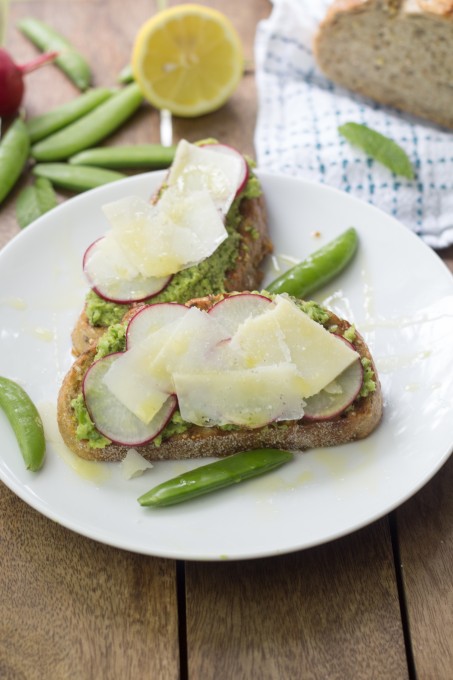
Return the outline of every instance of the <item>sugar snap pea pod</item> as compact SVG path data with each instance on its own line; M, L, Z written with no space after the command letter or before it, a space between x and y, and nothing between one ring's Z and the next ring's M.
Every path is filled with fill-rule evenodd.
M0 407L5 413L13 429L27 468L33 471L39 470L43 466L46 446L42 421L35 406L25 390L12 380L0 376Z
M57 205L57 198L51 183L47 178L42 177L38 177L33 185L25 187L18 196L16 202L16 217L20 228L24 228Z
M267 291L275 294L286 293L299 298L304 298L328 282L343 270L353 257L358 247L358 236L356 230L352 227L345 231L336 238L322 247L307 258L290 269L276 279L266 287Z
M87 61L74 46L70 41L45 23L32 17L26 17L18 22L18 28L33 44L43 51L58 51L59 55L54 62L80 90L84 90L88 88L90 84L92 75L90 66Z
M257 449L243 452L229 456L224 459L202 466L160 484L138 498L138 502L143 506L159 507L173 505L237 483L270 471L291 460L294 456L291 452L274 449Z
M134 79L132 68L131 64L127 64L120 72L117 79L119 83L126 84L132 82Z
M133 168L148 168L153 169L170 167L175 154L176 147L166 147L159 144L144 144L142 145L129 145L106 147L101 147L88 149L77 154L69 159L69 163L75 165L89 165L114 169Z
M29 149L30 145L28 132L24 122L21 118L17 118L12 124L3 137L0 142L0 204L11 190L20 176L28 157Z
M34 143L52 134L77 120L95 108L100 104L112 96L113 90L106 88L95 88L86 92L66 103L48 112L30 119L25 123L29 132L31 143Z
M124 174L114 171L105 169L86 166L71 166L65 163L41 163L34 166L32 172L39 177L45 177L55 186L75 192L81 192L124 178Z
M52 135L32 146L31 153L37 161L53 161L64 160L82 151L95 145L113 132L125 122L139 107L143 98L137 85L133 83L118 91L107 100L78 120Z

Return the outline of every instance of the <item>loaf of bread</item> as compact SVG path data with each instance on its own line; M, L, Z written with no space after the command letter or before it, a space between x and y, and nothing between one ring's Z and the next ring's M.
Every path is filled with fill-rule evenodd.
M335 0L320 25L314 43L314 53L319 66L328 78L339 85L379 102L446 127L453 128L453 0Z

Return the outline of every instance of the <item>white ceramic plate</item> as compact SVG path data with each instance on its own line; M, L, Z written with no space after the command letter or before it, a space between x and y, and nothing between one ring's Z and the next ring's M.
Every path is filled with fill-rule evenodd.
M342 536L380 517L408 498L432 477L449 456L453 443L453 277L438 257L406 228L376 209L332 189L302 181L260 173L268 205L271 231L277 257L268 261L267 282L276 276L275 261L285 268L290 262L280 256L302 258L352 225L358 230L361 244L357 258L343 275L315 296L358 326L372 349L380 373L385 401L385 414L382 424L369 439L345 446L296 454L293 462L268 475L178 506L157 510L141 508L135 499L157 483L204 462L160 462L140 477L129 481L123 478L120 464L83 463L62 445L56 424L56 397L63 377L71 363L70 332L81 310L87 287L81 269L83 251L107 227L100 207L107 202L132 193L148 198L162 180L163 173L148 173L91 191L63 204L27 228L0 253L0 374L17 381L27 390L43 416L48 442L46 464L39 473L27 472L5 415L0 412L0 478L22 499L44 515L81 534L102 542L140 553L182 559L214 560L260 557L302 549Z

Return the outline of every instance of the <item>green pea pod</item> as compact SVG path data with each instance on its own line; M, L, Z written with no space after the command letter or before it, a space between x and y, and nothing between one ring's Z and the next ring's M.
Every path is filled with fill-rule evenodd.
M25 187L18 196L16 202L16 217L20 228L24 228L57 205L57 198L52 185L49 180L43 177L38 177L33 185Z
M166 147L159 144L145 144L141 145L128 145L108 147L100 147L85 150L74 156L69 159L69 163L75 165L89 165L114 169L134 168L147 168L151 169L166 168L170 166L174 158L176 147Z
M92 75L90 66L86 60L74 46L71 42L47 24L37 19L30 17L26 17L18 22L18 28L33 44L43 51L56 51L60 53L55 62L57 65L80 90L84 90L88 88L90 84Z
M131 64L127 64L120 72L118 75L117 79L119 83L126 84L132 82L134 79L134 77Z
M42 421L35 406L26 392L18 384L7 378L0 376L0 406L5 413L13 429L27 468L33 471L39 470L43 466L46 446Z
M361 149L369 156L386 167L397 175L403 176L410 180L414 179L414 170L410 160L405 151L395 142L391 139L372 129L365 125L352 122L348 122L339 127L338 130L351 144Z
M34 143L52 134L77 120L95 108L107 99L112 96L113 90L106 88L96 88L88 91L66 103L44 114L34 117L27 121L26 125L29 132L31 143Z
M27 161L30 145L28 132L24 122L21 118L17 118L10 127L0 142L0 204L9 193L19 178Z
M339 236L287 271L265 287L267 291L275 294L286 293L297 298L304 298L327 283L342 271L354 256L358 246L358 237L356 231L352 226Z
M124 178L125 174L109 170L99 168L80 166L73 166L63 163L44 163L33 166L33 173L39 177L45 177L55 186L75 192L81 192Z
M139 107L143 99L137 84L133 83L120 90L107 100L78 120L52 135L32 146L31 153L37 161L53 161L64 160L82 151L95 145L113 132L125 122Z
M159 507L172 505L209 493L270 471L291 460L294 456L291 452L274 449L256 449L258 450L245 451L197 468L160 484L138 498L138 502L143 506Z

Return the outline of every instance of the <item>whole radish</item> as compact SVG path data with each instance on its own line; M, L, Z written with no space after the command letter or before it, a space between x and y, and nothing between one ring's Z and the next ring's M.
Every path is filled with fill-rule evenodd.
M41 55L32 61L22 65L17 65L5 49L0 48L0 117L13 115L19 108L23 98L25 86L24 85L24 75L55 59L58 54L57 52L51 52Z

